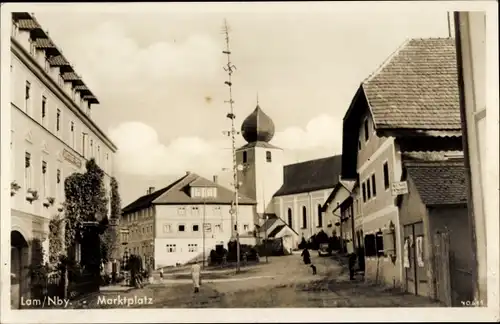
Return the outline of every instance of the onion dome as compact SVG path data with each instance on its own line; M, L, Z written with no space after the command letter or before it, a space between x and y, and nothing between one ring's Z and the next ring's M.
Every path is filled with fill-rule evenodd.
M273 122L271 118L266 114L262 110L258 104L255 109L243 122L241 128L241 132L244 139L249 143L258 142L256 141L269 142L273 138L275 131L275 127Z

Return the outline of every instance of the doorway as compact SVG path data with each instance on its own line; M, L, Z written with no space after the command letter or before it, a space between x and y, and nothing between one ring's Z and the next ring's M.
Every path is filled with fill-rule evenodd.
M23 235L18 231L11 231L11 273L10 277L11 285L10 289L11 291L11 309L19 309L21 304L21 297L25 294L27 287L27 274L25 268L28 264L28 244Z
M406 225L404 227L404 250L405 248L404 257L405 281L406 291L416 295L429 296L429 291L427 275L427 270L429 266L427 261L425 258L425 244L424 226L423 222L417 222L417 223Z

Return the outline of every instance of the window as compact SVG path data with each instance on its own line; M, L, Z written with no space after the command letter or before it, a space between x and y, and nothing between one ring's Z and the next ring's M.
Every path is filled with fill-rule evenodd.
M362 185L362 190L363 202L366 202L366 185L364 182Z
M193 225L192 228L193 233L194 232L198 232L199 230L199 225Z
M191 208L192 212L192 215L196 216L199 215L199 208L197 207L193 207Z
M364 135L365 141L366 143L369 139L369 127L368 120L367 118L364 122Z
M75 130L75 126L73 121L71 121L70 124L70 144L73 149L75 148Z
M188 244L188 252L197 252L197 244Z
M321 204L318 204L317 210L318 222L317 226L320 227L324 226L323 225L322 218L322 208Z
M94 152L93 139L90 139L90 151L89 153L91 157L94 157Z
M30 103L30 95L31 85L29 81L26 81L25 90L25 112L28 113L29 113Z
M373 197L376 197L376 181L375 174L372 174L371 180L372 182L372 191Z
M43 197L46 197L47 195L47 163L46 161L42 161L42 183Z
M91 103L89 102L87 102L87 113L90 117L91 113Z
M42 125L45 126L46 126L46 108L47 100L45 96L42 96L42 104L41 109Z
M31 155L29 152L25 152L25 188L28 189L32 188L31 169Z
M185 230L185 225L178 225L178 232L184 232Z
M368 179L366 183L367 193L367 197L369 201L371 198L371 190L370 179Z
M234 231L237 231L237 224L234 224Z
M166 247L166 252L168 253L172 253L176 252L176 244L167 244Z
M60 125L61 113L60 109L57 109L56 118L56 132L59 136L60 129Z
M292 227L292 212L291 208L288 208L287 212L288 220L288 226L291 227Z
M221 207L219 206L215 206L213 207L214 211L214 215L218 215L217 216L221 215Z
M376 242L375 235L373 234L368 234L364 236L365 255L367 257L372 257L377 255Z
M86 157L86 133L84 132L83 131L81 135L82 143L82 154L85 159Z
M249 225L248 224L244 224L243 226L243 230L245 231L249 231Z
M266 151L266 162L272 162L272 155L270 151Z
M170 233L171 231L171 225L169 224L164 224L163 227L163 232L166 233Z
M358 151L361 150L361 141L358 141Z
M45 62L45 71L46 73L50 73L50 63L48 57L46 57Z
M97 148L97 155L96 159L99 164L101 160L101 158L100 145L98 145Z
M388 164L386 161L383 166L384 180L384 186L386 190L389 189L390 184L389 179L389 171Z
M142 229L142 233L145 234L145 228L143 227Z
M305 229L307 228L307 210L305 206L303 206L302 209L302 228Z
M242 156L242 161L243 163L247 163L247 152L245 151L243 151Z

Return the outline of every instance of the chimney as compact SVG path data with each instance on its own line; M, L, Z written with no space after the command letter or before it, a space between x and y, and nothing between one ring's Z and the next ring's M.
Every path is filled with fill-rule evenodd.
M155 191L155 187L149 187L147 193L150 194L154 192Z
M218 184L218 177L219 176L215 175L213 177L213 182L216 184Z

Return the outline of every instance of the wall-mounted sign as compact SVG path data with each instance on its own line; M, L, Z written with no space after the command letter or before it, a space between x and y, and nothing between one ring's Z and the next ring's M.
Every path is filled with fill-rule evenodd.
M401 182L393 182L391 187L392 195L395 196L403 195L408 193L408 186L407 181L403 181Z
M83 167L82 166L82 162L79 158L69 151L65 149L63 151L63 155L64 159L68 161L79 168Z

